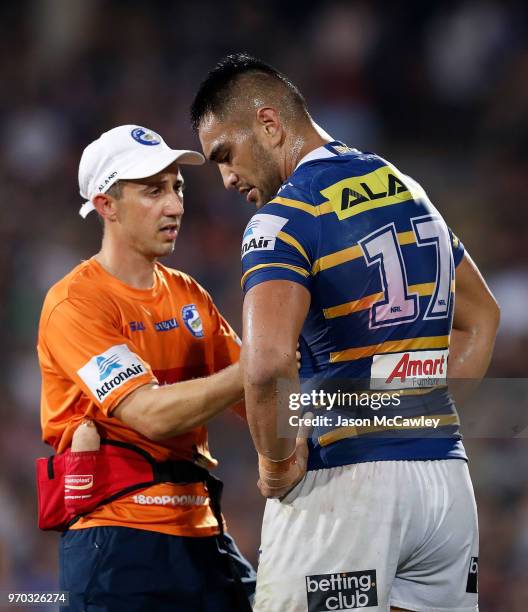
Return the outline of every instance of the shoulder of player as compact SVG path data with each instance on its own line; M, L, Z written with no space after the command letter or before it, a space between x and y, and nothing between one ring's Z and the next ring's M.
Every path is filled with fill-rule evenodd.
M287 181L279 190L276 195L253 215L252 220L259 215L265 214L272 215L276 215L290 219L296 218L300 220L312 218L318 215L317 206L317 202L312 196L309 190L302 183Z
M314 160L302 165L296 172L306 175L305 182L309 182L309 188L311 193L318 193L330 184L337 182L345 178L354 177L359 177L371 173L384 166L393 165L375 153L360 151L356 149L352 149L347 153L327 158Z
M348 153L325 158L315 159L300 165L281 187L274 198L256 213L266 213L279 214L284 211L295 215L298 210L314 217L319 216L318 206L325 201L320 191L328 186L346 178L368 174L383 166L391 164L376 154L369 152L363 152L352 148Z

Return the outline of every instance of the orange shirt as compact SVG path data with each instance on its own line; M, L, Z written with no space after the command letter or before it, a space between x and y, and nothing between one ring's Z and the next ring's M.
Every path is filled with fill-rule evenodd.
M49 290L44 303L39 326L38 353L42 376L41 421L44 440L60 453L70 446L73 432L84 418L93 418L102 437L132 443L146 450L157 460L180 459L194 461L210 469L218 463L209 453L206 427L202 426L182 435L155 442L143 436L111 414L124 397L140 386L150 383L168 384L209 375L239 360L240 342L236 334L220 314L208 294L193 278L156 263L153 289L143 290L130 287L107 272L93 258L82 263ZM207 493L202 483L183 485L161 483L119 499L97 509L74 524L72 529L108 525L118 525L186 536L206 536L218 533L217 525L209 506Z

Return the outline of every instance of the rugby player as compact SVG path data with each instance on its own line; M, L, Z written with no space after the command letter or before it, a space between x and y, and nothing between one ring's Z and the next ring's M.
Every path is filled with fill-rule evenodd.
M353 609L468 612L477 610L478 535L476 506L454 404L446 387L446 378L482 378L489 364L499 318L499 309L477 268L418 183L376 154L362 152L334 139L312 121L302 95L286 76L264 63L243 53L226 57L207 75L192 104L191 119L207 158L218 164L225 188L237 190L258 209L244 232L242 254L244 303L242 360L248 422L259 457L260 489L268 498L263 522L255 608L260 612L287 612ZM367 389L403 389L398 414L437 423L438 428L370 427L316 428L308 442L308 465L306 470L306 449L276 425L283 399L278 390L300 391L294 356L299 335L302 355L301 380L311 388L325 388L344 378ZM369 416L357 407L357 416Z
M224 533L218 507L213 504L212 482L202 468L213 469L218 464L209 452L205 424L213 416L242 400L243 388L238 364L240 340L215 306L209 294L190 276L160 264L157 259L173 252L184 212L181 164L201 164L205 160L199 152L170 149L158 134L141 126L123 125L106 132L84 149L79 168L79 192L87 200L79 213L84 217L94 209L104 223L101 250L90 259L81 263L49 290L44 303L39 328L38 352L42 376L42 438L60 454L69 450L74 434L87 419L93 429L78 436L81 445L73 450L79 451L98 448L98 435L115 450L125 447L169 470L169 476L152 486L140 487L75 518L60 539L60 587L70 595L69 610L165 610L186 612L250 610L249 600L256 578L250 564L241 556L230 536ZM110 459L95 472L95 484L119 475Z

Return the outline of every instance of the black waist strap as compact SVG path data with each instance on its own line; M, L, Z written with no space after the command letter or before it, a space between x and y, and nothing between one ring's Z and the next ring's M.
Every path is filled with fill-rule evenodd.
M177 484L188 484L202 482L206 485L210 499L210 507L219 525L220 533L224 533L221 509L221 499L223 488L223 482L212 474L206 469L186 460L168 460L160 462L155 460L147 451L131 443L101 438L101 444L125 448L133 451L140 455L151 465L154 480L150 483L139 483L141 487L164 482L169 482ZM122 492L117 496L105 499L102 503L106 503L134 490L130 489Z

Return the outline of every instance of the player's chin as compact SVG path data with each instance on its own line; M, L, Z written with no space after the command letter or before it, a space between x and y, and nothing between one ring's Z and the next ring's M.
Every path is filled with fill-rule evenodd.
M257 196L254 202L256 208L259 209L265 205L269 200L261 191L257 191Z
M257 209L259 209L264 206L274 198L277 192L276 190L273 191L269 188L265 188L263 189L256 189L256 196L254 200L254 203Z
M171 240L167 240L163 242L156 245L156 254L159 258L170 254L174 251L175 247L176 239Z

